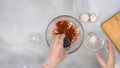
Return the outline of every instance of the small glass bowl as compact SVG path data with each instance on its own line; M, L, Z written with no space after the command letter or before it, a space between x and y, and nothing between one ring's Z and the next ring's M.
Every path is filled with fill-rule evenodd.
M102 47L104 44L104 39L101 34L102 33L94 32L96 31L87 33L87 34L85 38L85 46L89 49L93 51L98 51L101 47L102 49Z

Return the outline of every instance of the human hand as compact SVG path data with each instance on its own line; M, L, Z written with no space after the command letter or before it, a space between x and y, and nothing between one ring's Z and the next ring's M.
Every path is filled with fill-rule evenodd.
M109 51L108 58L107 62L104 61L101 56L97 53L96 56L98 60L102 67L103 68L115 68L115 59L116 61L115 57L115 53L110 41L111 40L107 40L106 43L107 43L108 51Z
M51 50L49 54L48 58L45 63L50 67L48 68L54 68L67 57L68 53L69 52L65 50L63 46L63 42L65 35L61 34L63 35L57 35L55 36L55 40L53 44L52 46L51 44Z

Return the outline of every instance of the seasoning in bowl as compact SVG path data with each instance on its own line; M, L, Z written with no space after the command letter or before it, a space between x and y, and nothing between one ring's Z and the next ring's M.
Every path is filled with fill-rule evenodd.
M78 29L72 22L65 20L60 20L62 21L58 21L53 29L53 35L64 34L65 34L68 39L70 40L71 44L75 42L77 38L80 33Z

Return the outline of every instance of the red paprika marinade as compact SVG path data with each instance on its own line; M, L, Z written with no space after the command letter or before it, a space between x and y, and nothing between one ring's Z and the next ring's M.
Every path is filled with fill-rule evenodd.
M71 43L75 42L75 41L77 38L79 34L79 30L78 32L77 27L75 27L75 25L71 22L64 20L60 21L59 20L56 24L55 28L53 30L53 35L64 34L68 37Z

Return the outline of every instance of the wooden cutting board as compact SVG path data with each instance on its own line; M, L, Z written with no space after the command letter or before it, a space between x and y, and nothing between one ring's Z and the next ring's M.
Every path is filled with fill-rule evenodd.
M120 52L120 12L119 12L107 21L101 25L101 26L106 33L115 45L119 52Z

